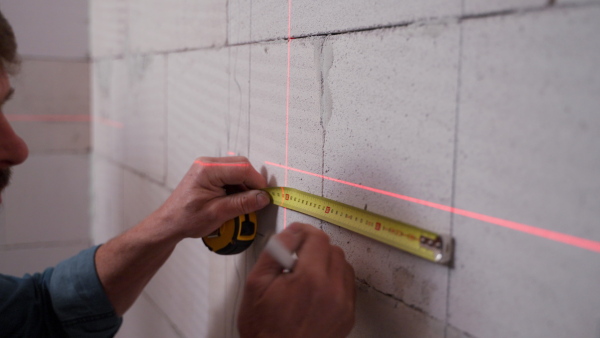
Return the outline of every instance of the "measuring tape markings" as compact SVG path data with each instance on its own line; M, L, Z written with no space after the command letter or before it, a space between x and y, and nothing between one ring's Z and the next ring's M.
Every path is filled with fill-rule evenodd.
M449 236L439 234L402 222L329 199L291 188L283 187L275 187L263 189L270 194L273 204L312 216L355 232L408 252L431 261L444 264L450 261L452 254L452 241Z

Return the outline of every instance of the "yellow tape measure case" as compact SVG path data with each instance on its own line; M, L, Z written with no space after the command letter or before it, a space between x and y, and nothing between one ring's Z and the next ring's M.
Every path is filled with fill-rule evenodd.
M218 254L225 255L230 255L240 253L247 249L251 245L255 238L257 231L257 219L255 213L251 213L240 216L228 221L211 234L202 238L205 245L212 251Z

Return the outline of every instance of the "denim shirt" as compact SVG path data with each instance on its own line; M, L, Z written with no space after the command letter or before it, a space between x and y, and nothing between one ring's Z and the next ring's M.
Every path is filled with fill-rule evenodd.
M122 322L122 318L117 316L101 285L95 269L94 257L98 245L81 252L77 255L60 263L54 268L48 268L44 272L19 278L0 274L0 337L111 337L115 335Z

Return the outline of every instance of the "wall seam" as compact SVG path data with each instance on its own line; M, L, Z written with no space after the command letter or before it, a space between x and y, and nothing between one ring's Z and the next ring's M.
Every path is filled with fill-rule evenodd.
M456 89L455 106L454 143L452 167L451 200L451 206L456 207L455 199L456 195L457 162L458 152L459 125L462 79L463 45L463 23L459 21L459 34L457 60L457 68ZM444 333L445 338L448 336L448 332L450 312L451 273L454 266L453 260L447 270L446 297L446 307ZM452 239L453 237L454 222L456 215L451 212L450 219L450 229L449 233ZM461 12L464 13L465 7L465 0L461 0Z
M184 338L185 336L184 334L171 319L163 310L159 305L151 296L147 291L143 291L140 297L144 297L167 322L172 329L179 338Z
M250 159L251 139L251 99L252 77L252 50L250 44L248 47L248 108L247 113L248 117L247 120L248 122L247 127L248 131L247 136L247 155ZM252 36L252 3L250 0L249 21L250 21L249 28L249 33L250 39Z

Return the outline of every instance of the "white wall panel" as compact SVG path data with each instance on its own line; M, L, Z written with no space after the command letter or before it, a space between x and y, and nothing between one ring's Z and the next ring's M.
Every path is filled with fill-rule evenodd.
M477 0L404 2L382 1L347 1L343 3L292 2L291 15L286 1L133 2L92 0L94 61L93 72L94 150L99 158L95 190L106 196L118 189L123 174L123 226L133 226L161 204L198 156L245 155L272 185L288 185L433 230L454 235L457 249L452 267L436 265L339 228L272 205L260 212L260 234L255 245L242 256L223 257L210 253L199 240L185 240L151 283L128 317L134 322L173 337L237 337L235 320L244 280L269 234L292 221L308 222L325 230L344 251L356 270L358 294L357 322L351 337L389 336L428 337L596 337L600 326L595 281L600 280L599 253L491 224L487 215L585 239L599 246L598 213L600 159L596 156L600 129L598 114L600 44L597 36L599 18L597 2L482 2ZM332 181L328 177L477 213L470 218ZM130 337L147 336L145 329L128 322L124 328ZM99 209L113 208L116 202L103 201ZM289 18L294 39L287 40Z
M597 204L600 197L600 157L597 150L600 139L600 120L597 115L600 87L599 75L600 41L586 39L600 28L600 9L560 10L469 22L464 27L463 64L457 162L456 207L556 232L558 240L570 235L598 242L600 237L597 221L599 214ZM450 323L478 336L511 337L592 337L597 335L599 294L592 292L600 275L599 253L552 240L541 234L537 236L458 216L455 219L454 232L457 239L456 269L451 272Z

